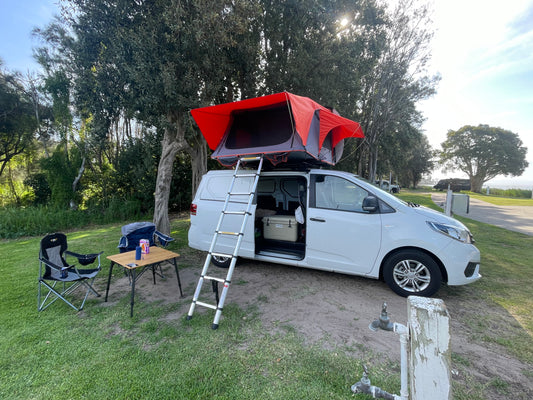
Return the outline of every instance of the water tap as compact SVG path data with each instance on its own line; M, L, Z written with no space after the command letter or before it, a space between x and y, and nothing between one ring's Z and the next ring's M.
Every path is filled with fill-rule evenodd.
M369 326L369 329L373 331L378 331L376 330L381 329L389 331L393 331L393 324L390 320L387 313L387 304L385 301L382 306L382 310L379 319L374 320Z

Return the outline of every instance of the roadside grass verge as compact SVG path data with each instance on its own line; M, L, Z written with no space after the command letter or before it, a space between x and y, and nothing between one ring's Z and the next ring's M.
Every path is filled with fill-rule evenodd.
M506 206L533 206L533 199L503 197L490 195L485 195L477 193L471 192L466 192L470 197L490 203L495 205Z

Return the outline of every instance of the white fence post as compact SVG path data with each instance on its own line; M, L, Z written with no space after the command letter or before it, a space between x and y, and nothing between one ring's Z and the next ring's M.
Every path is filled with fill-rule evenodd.
M447 400L452 399L451 382L451 355L449 314L443 300L411 296L408 299L408 321L410 333L410 360L409 364L410 376L410 400Z
M444 209L446 215L450 216L452 215L453 199L453 191L452 191L449 186L448 189L446 193L446 199Z

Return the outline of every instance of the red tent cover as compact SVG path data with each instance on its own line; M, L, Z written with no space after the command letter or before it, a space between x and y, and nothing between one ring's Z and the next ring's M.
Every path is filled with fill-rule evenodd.
M335 112L306 97L299 96L286 92L190 110L192 115L211 149L215 151L212 156L224 165L232 165L240 155L265 154L273 164L283 161L313 160L322 163L333 164L341 158L343 144L343 139L351 137L365 137L358 123L342 117Z

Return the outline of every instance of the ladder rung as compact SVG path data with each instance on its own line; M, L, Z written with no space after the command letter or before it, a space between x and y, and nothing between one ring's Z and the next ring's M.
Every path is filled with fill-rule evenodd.
M251 214L251 213L246 211L223 211L224 214L237 215L245 215L247 212L250 216Z
M211 276L206 276L208 275L204 276L205 281L206 280L210 280L219 282L224 283L225 281L225 279Z
M215 305L210 304L199 301L196 301L196 304L202 306L215 310L217 309L217 306Z
M246 161L259 160L263 157L257 156L253 156L255 157L243 157L242 156L241 161Z
M220 253L212 252L211 255L214 256L229 258L232 258L233 256L232 254L222 253Z
M238 232L219 231L217 231L218 234L225 235L237 236L241 234Z
M228 195L233 196L239 195L241 196L245 195L248 196L255 194L252 192L228 192Z

